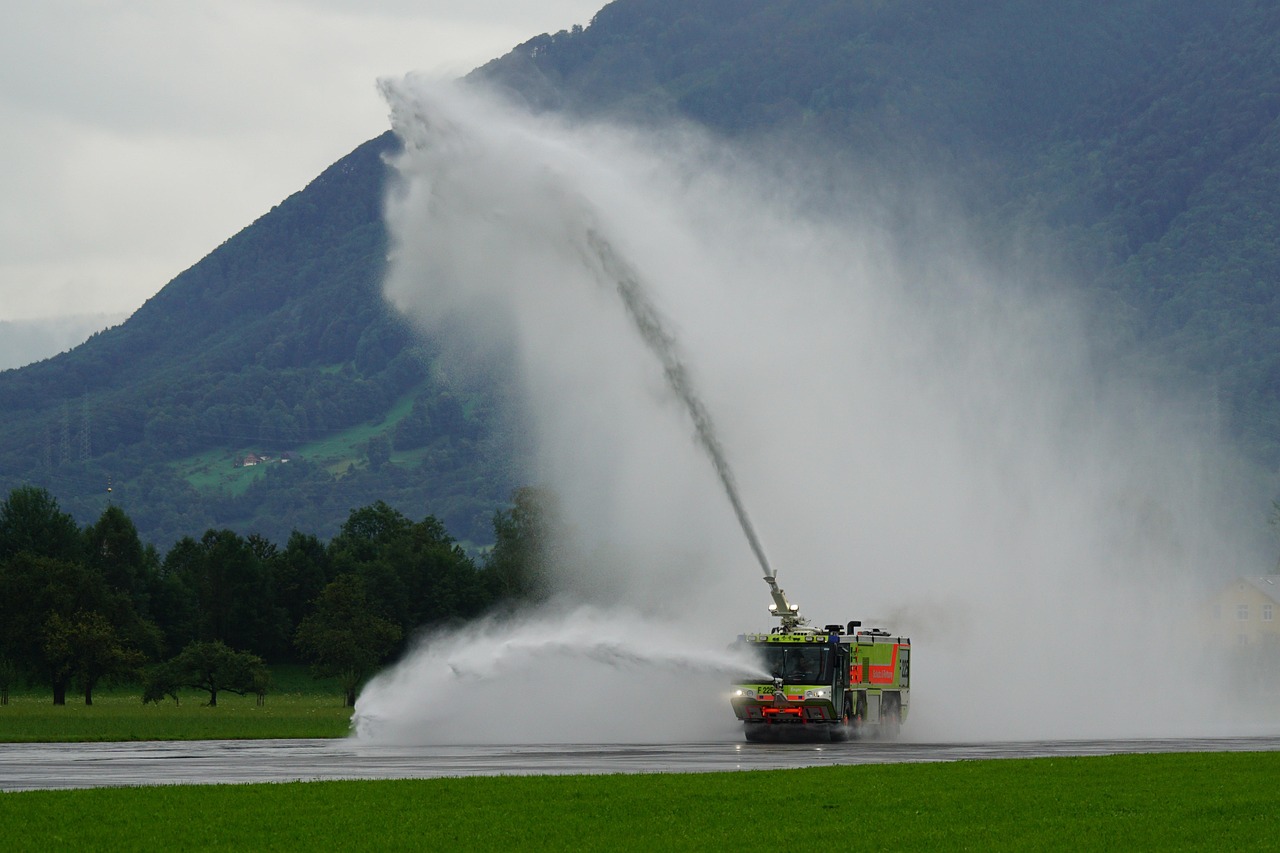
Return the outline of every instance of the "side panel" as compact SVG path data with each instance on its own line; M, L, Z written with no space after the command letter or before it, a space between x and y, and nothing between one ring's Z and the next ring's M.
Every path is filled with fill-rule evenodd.
M901 645L896 643L886 644L872 644L860 647L864 658L869 664L868 680L872 685L889 686L895 685L898 674L898 655Z
M906 718L909 711L910 659L910 643L904 638L872 638L860 635L852 646L853 660L851 670L855 689L860 689L865 697L863 721L867 723L881 723L885 712L892 709L895 725Z

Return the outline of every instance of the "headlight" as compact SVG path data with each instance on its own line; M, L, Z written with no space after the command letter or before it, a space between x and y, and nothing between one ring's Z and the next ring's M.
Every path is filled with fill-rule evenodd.
M825 699L830 698L830 689L826 688L820 688L818 689L806 690L804 695L805 699Z

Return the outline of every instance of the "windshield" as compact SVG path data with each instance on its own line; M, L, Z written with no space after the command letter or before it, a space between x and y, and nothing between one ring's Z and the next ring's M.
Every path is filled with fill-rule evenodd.
M829 684L832 680L832 647L828 645L812 645L768 644L759 647L764 669L769 673L771 678L781 677L784 683L793 684Z

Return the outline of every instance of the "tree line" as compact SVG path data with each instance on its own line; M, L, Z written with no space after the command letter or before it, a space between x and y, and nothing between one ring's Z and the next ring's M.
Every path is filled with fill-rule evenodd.
M517 489L512 506L493 515L495 546L479 561L468 554L433 515L416 522L381 501L351 511L337 535L327 541L295 529L282 547L260 536L220 528L181 538L163 554L143 541L124 509L110 504L96 521L80 529L45 488L21 485L0 504L0 702L7 702L10 687L21 681L48 686L55 704L65 704L69 689L79 691L90 705L95 687L110 680L142 683L144 702L178 697L181 688L203 691L214 706L219 691L265 694L270 685L266 663L310 663L317 676L337 677L351 705L361 682L377 667L403 650L417 630L463 620L540 595L542 588L541 554L548 526L545 498L535 489Z

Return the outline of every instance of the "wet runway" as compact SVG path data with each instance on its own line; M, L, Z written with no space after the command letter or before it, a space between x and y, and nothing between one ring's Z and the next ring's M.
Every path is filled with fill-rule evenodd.
M0 791L175 784L277 782L307 780L428 778L497 775L698 772L792 768L841 764L950 761L971 759L1213 751L1280 751L1280 736L1248 737L1039 741L992 743L917 743L862 741L842 744L756 744L728 742L653 745L573 745L431 746L373 745L352 739L331 740L200 741L76 744L0 744Z

